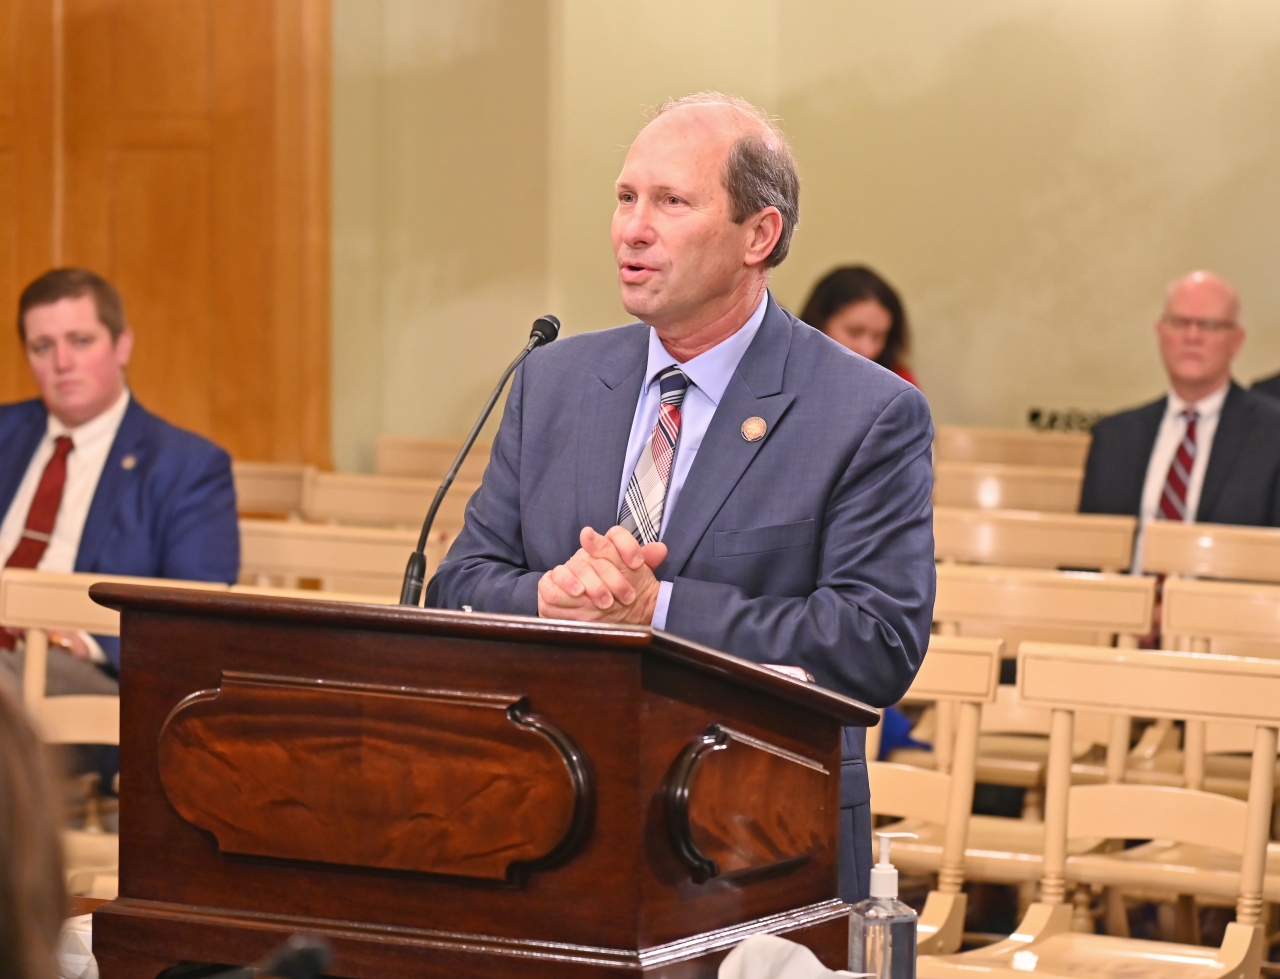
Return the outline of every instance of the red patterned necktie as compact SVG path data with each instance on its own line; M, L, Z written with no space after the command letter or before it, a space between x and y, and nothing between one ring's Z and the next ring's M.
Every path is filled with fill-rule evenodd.
M618 524L631 532L642 545L659 540L666 496L681 425L681 406L690 381L679 368L672 367L659 374L660 403L657 423L638 460L628 485L619 514Z
M1187 516L1187 504L1190 480L1196 454L1196 441L1198 414L1193 408L1180 413L1186 423L1185 431L1169 469L1158 507L1157 517L1173 521L1185 521Z
M25 527L17 545L4 564L6 568L36 568L48 547L62 499L67 470L67 458L74 447L71 437L63 435L55 440L53 455L45 467L27 515ZM13 638L0 629L0 649L13 649Z

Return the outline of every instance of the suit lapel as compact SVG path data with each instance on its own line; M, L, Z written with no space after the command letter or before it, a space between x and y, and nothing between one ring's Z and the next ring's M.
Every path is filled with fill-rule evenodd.
M1233 380L1225 398L1212 444L1196 516L1197 522L1212 522L1208 518L1234 470L1238 456L1242 450L1248 429L1249 403L1244 391Z
M13 441L11 450L6 453L8 463L0 474L0 520L7 513L29 466L47 430L48 421L47 414L42 410L30 412L31 418L20 423L19 430L12 435Z
M603 533L617 523L618 500L627 447L647 364L649 327L637 327L622 334L607 360L589 370L580 404L580 430L577 484L579 491L578 527L590 526Z
M670 548L667 560L658 570L658 577L668 581L680 574L717 513L765 442L774 435L778 423L794 399L794 394L782 391L782 381L791 340L791 324L770 296L764 321L738 366L714 414L680 494L663 538ZM743 421L754 416L762 418L767 423L765 437L750 443L740 434Z
M145 411L132 396L98 482L81 537L74 570L80 572L97 570L100 552L109 539L112 524L129 484L138 478L145 446Z

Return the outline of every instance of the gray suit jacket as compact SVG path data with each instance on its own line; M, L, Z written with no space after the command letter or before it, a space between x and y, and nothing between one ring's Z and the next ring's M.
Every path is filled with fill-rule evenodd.
M935 589L931 499L931 422L927 403L919 391L887 370L858 357L784 311L770 298L764 321L724 393L663 535L670 554L656 575L673 583L666 630L753 661L796 665L811 672L819 684L879 707L895 703L910 685L927 647ZM647 364L648 326L634 324L564 339L535 352L516 374L482 485L468 504L464 528L427 588L428 606L537 615L537 579L577 551L582 526L605 530L615 524L625 451ZM860 728L846 731L841 805L865 809L869 797ZM862 879L870 852L870 821L859 818L854 835ZM739 432L744 419L762 417L769 427L763 440L748 443Z

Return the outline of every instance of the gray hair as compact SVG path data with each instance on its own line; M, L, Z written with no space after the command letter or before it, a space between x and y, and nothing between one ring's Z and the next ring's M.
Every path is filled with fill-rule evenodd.
M766 268L777 267L787 256L794 231L799 222L799 177L789 143L774 118L742 97L715 92L700 92L664 101L652 114L651 121L671 110L688 105L724 105L746 119L745 132L735 141L726 160L722 183L733 205L732 219L737 225L768 207L775 207L782 217L782 230L777 242L765 261Z

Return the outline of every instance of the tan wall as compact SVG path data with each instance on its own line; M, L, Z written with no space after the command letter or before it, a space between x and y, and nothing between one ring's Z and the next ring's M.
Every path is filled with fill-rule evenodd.
M381 431L446 437L465 434L504 365L518 350L533 320L547 310L548 10L544 4L518 0L335 0L333 401L335 462L340 469L369 469L374 438Z
M1251 335L1237 366L1243 380L1280 368L1280 126L1280 7L1271 2L1048 2L899 0L892 4L830 0L659 0L639 6L601 0L453 2L337 0L335 12L335 458L345 467L361 465L377 430L459 436L534 315L550 307L572 333L622 322L607 243L613 179L646 106L700 87L737 91L783 117L802 169L802 223L791 258L774 276L777 298L797 310L815 278L839 262L868 261L902 289L916 328L913 363L940 421L1020 426L1030 406L1109 410L1157 395L1163 384L1150 333L1166 280L1194 266L1213 267L1238 282Z

